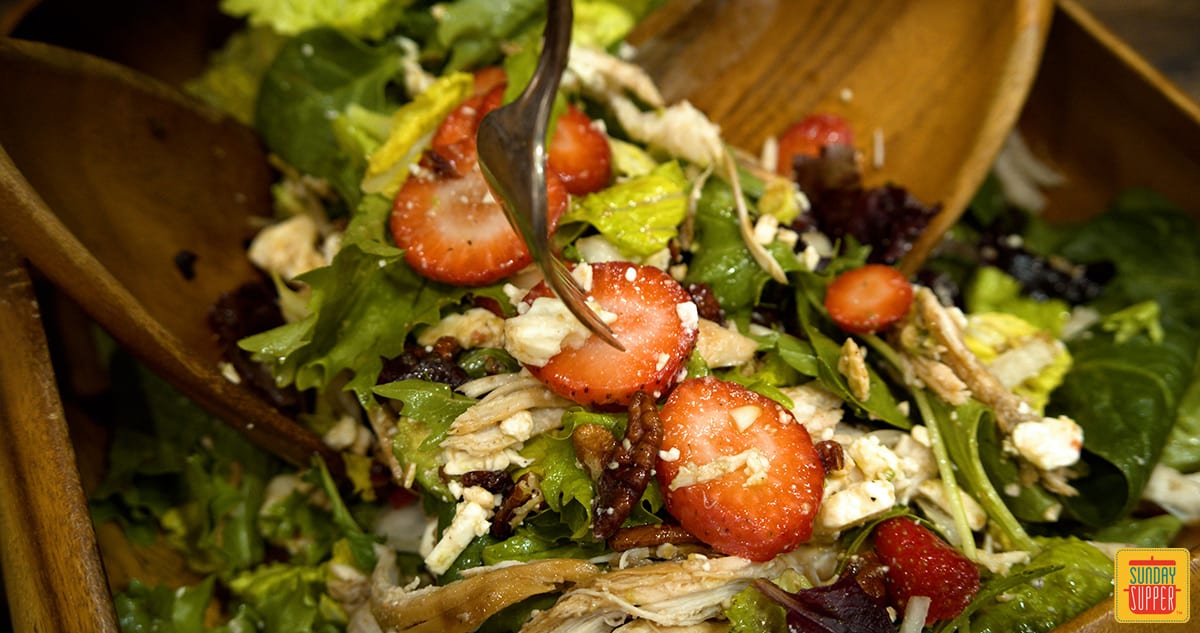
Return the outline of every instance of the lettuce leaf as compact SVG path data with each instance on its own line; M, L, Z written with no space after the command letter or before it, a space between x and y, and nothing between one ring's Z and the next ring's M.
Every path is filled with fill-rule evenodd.
M371 406L372 391L386 358L393 358L403 352L407 336L416 326L437 323L442 307L459 303L468 290L431 282L420 276L405 264L398 250L392 248L387 255L372 254L380 249L354 243L344 245L331 265L311 271L299 278L313 288L308 317L244 339L238 344L262 361L276 366L276 375L288 378L300 389L325 389L341 376L349 377L345 388L354 392L365 408Z
M132 580L127 588L114 596L114 603L121 631L141 631L163 633L206 633L204 614L213 596L214 578L210 577L194 586L173 589L165 585L149 586L136 579Z
M341 607L326 591L324 566L303 566L272 562L240 575L228 584L234 600L262 620L257 630L331 633L343 629L348 617Z
M1195 395L1200 347L1200 247L1197 222L1156 195L1135 189L1119 197L1105 214L1081 226L1052 227L1036 225L1026 242L1031 248L1060 255L1078 263L1112 262L1117 273L1091 307L1106 315L1149 300L1158 304L1163 335L1159 344L1143 333L1121 343L1098 328L1068 343L1076 363L1052 398L1048 412L1070 414L1083 428L1087 476L1073 482L1082 494L1064 501L1074 516L1091 525L1107 524L1130 512L1169 438L1181 440L1171 450L1174 463L1200 463L1200 447L1187 443L1185 432L1172 433L1173 425L1186 430L1200 412L1200 396Z
M501 46L507 41L523 39L523 34L540 35L545 13L545 3L541 0L461 0L444 5L444 11L439 18L434 41L429 43L445 52L447 57L445 71L466 70L480 65L493 63L502 57Z
M1037 539L1041 549L1026 565L1014 569L1012 573L1016 574L1025 569L1055 566L1060 568L1041 577L1036 581L1005 590L1006 601L990 601L979 609L971 619L970 630L976 633L1007 632L1037 633L1049 631L1112 594L1112 562L1106 555L1087 543L1074 538L1056 539Z
M358 147L348 148L340 144L334 121L353 106L376 112L392 112L399 104L389 94L389 87L401 74L402 51L397 43L389 40L373 46L333 29L324 28L304 32L285 43L263 77L255 108L254 125L271 151L302 172L328 180L350 208L356 207L361 196L360 185L367 160Z
M120 403L114 412L115 426L107 476L90 500L94 522L118 520L134 543L151 543L163 529L169 542L183 552L192 569L226 576L259 563L264 555L264 542L255 525L266 482L284 465L256 447L234 429L209 415L144 367L120 353L113 358L111 375L115 377L113 402Z
M373 391L377 395L402 403L401 414L392 449L402 468L414 467L417 481L425 491L450 504L454 498L440 476L439 446L454 419L478 401L455 393L447 385L414 379L394 382L375 387Z
M358 0L351 2L328 0L221 0L220 6L222 11L232 16L245 18L253 26L267 26L282 34L293 35L319 27L331 27L355 36L373 39L379 39L395 28L405 15L405 11L413 0Z
M592 225L624 254L638 260L663 250L677 234L687 212L689 183L678 163L671 161L658 166L650 173L619 182L604 190L574 200L569 210L560 219L560 225L582 222Z
M287 39L269 28L253 28L234 33L219 51L215 52L203 74L187 83L186 90L216 108L228 113L240 122L248 126L253 125L255 107L262 78Z

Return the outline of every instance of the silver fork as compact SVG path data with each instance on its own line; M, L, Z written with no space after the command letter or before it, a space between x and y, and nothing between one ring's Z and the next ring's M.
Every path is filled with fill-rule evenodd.
M499 196L509 222L523 239L548 283L576 318L609 345L621 350L625 349L599 315L586 305L585 293L562 262L549 249L547 215L545 136L551 111L568 55L573 17L572 0L549 0L543 47L536 69L528 85L516 100L487 114L480 123L477 138L479 164L485 177Z

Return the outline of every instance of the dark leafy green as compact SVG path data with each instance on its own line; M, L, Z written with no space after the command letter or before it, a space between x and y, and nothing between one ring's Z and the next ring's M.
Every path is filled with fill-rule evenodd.
M1049 567L1060 568L1040 577L1035 581L1004 590L1005 599L981 606L971 619L971 631L978 633L1037 633L1049 631L1112 594L1112 562L1106 555L1087 543L1074 538L1057 539L1038 539L1041 550L1024 566L1011 572L1018 575L1022 570Z
M396 42L387 39L373 46L329 27L303 32L286 42L263 77L255 109L255 126L270 150L301 171L328 180L351 208L356 207L362 194L359 187L365 167L365 156L345 151L339 145L331 122L352 105L372 111L392 112L400 103L390 95L389 87L401 71L401 50Z

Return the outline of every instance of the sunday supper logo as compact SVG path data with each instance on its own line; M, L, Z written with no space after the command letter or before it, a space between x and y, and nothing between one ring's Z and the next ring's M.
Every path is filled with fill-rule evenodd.
M1120 623L1143 623L1147 622L1174 623L1188 622L1190 617L1189 590L1189 551L1182 548L1159 549L1141 548L1120 549L1115 559L1115 587L1114 596L1116 621Z

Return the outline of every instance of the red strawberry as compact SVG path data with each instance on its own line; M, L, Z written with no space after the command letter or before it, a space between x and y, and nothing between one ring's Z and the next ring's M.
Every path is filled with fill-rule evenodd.
M610 183L612 176L611 164L612 160L611 150L606 135L595 126L590 118L572 105L558 118L548 153L550 169L558 173L571 195L582 195L603 189Z
M927 528L907 517L895 517L881 522L874 531L875 552L887 567L885 580L892 606L902 611L910 598L917 596L928 596L932 601L925 621L926 625L958 616L974 597L980 586L979 567Z
M889 326L905 316L912 302L913 292L910 283L897 268L881 264L870 264L841 273L827 288L824 303L831 318L844 331L861 334L873 333Z
M819 156L822 147L828 145L853 145L854 139L853 132L848 122L840 116L829 114L812 114L793 124L779 137L777 171L781 175L791 177L793 170L793 159L795 155Z
M404 249L406 262L425 277L450 284L474 286L489 284L511 275L532 262L529 251L513 229L486 182L478 165L475 136L482 116L499 105L505 88L501 83L482 96L472 96L446 118L435 133L423 163L434 172L415 174L407 179L395 198L389 226L397 246ZM567 192L556 175L547 170L549 225L551 231L569 203Z
M484 95L490 92L498 86L505 85L507 81L507 75L503 68L499 66L490 66L476 70L473 75L474 81L474 93L477 95Z
M625 262L605 262L591 265L593 281L589 295L606 311L616 314L616 320L609 325L626 351L617 350L593 334L577 348L566 347L542 366L527 366L530 372L557 393L581 404L611 408L627 406L636 392L644 390L657 398L674 384L696 341L698 329L695 319L686 319L680 316L695 308L690 295L667 273L658 268ZM529 292L523 301L531 303L537 298L552 294L544 281Z
M668 511L690 532L718 552L764 562L809 540L823 490L824 469L807 430L781 405L740 385L710 376L686 380L674 389L660 413L664 432L656 470ZM679 474L706 466L727 472L691 485L678 485ZM736 456L753 456L750 461L734 469L720 469L716 460L735 465Z

